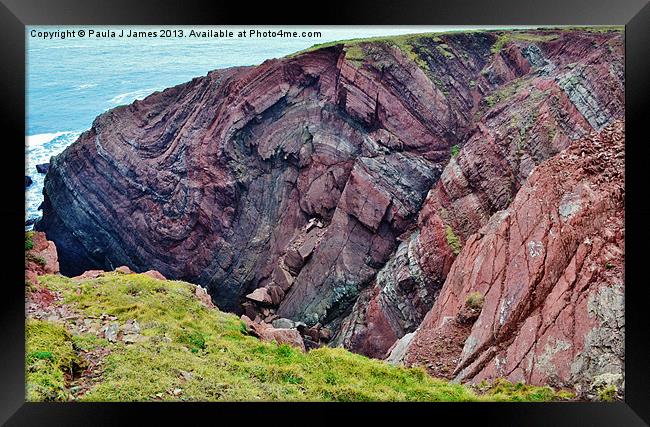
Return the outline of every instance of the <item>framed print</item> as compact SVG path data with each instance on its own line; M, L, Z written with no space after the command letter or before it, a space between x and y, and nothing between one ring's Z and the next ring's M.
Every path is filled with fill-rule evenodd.
M6 197L2 212L8 230L5 286L2 421L10 425L110 425L134 422L133 416L208 419L251 412L271 418L292 416L291 424L368 414L387 420L442 411L462 421L477 417L498 425L647 425L648 401L646 291L641 273L647 240L643 126L648 96L647 40L650 9L643 1L515 3L373 2L305 9L306 5L201 4L197 2L2 2ZM23 171L25 188L17 188Z

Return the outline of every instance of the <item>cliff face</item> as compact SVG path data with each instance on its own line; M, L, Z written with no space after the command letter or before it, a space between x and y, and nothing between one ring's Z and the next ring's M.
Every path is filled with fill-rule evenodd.
M594 132L535 169L508 208L493 215L484 227L470 237L454 263L437 300L415 333L402 341L396 359L426 366L438 376L477 381L488 378L506 377L514 381L576 387L587 393L599 380L620 387L623 381L624 351L624 145L623 124L617 121L599 133ZM430 351L441 347L443 341L446 354Z
M581 138L623 116L623 33L551 30L519 32L477 32L422 36L334 45L258 65L220 70L100 115L79 140L54 159L45 183L44 218L35 226L59 247L61 272L73 275L91 268L111 269L124 264L137 271L156 269L168 277L187 280L206 286L218 307L240 313L245 295L258 288L265 288L264 311L246 301L244 308L259 312L261 317L279 316L329 326L335 333L334 341L363 354L382 358L395 340L416 329L433 305L458 252L495 212L507 208L535 167Z
M572 34L567 40L562 37L535 44L528 43L507 45L487 63L477 84L479 88L486 82L503 83L483 97L474 113L475 125L463 146L448 162L439 179L429 193L418 217L417 230L404 239L401 250L384 268L373 285L364 290L336 341L364 354L382 358L393 342L392 337L400 337L414 330L428 311L447 275L458 250L469 236L485 225L492 214L508 206L535 166L569 146L577 139L624 116L623 45L620 36L596 42L583 35Z

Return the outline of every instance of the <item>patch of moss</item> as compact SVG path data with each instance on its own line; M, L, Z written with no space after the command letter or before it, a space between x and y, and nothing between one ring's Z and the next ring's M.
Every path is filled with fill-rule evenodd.
M451 148L451 157L454 158L459 154L460 148L458 145L453 145Z
M416 63L422 70L427 71L430 69L428 63L422 59L414 49L414 45L415 39L411 37L412 38L402 37L397 37L391 42L395 45L412 61Z
M359 43L354 45L350 45L345 48L345 56L346 60L350 61L358 68L363 62L365 57L365 53L363 49Z
M505 32L500 35L497 39L495 43L491 48L491 52L494 54L498 54L506 44L515 41L538 42L546 42L554 40L560 37L556 34L535 34L523 32L511 31L513 32Z
M33 232L31 231L29 231L25 233L25 251L27 251L33 249Z
M599 390L598 395L598 399L601 401L608 402L612 402L616 400L617 388L615 385L610 385Z
M527 78L518 78L508 83L504 86L485 97L485 101L487 105L491 108L496 105L506 100L517 93L519 90L528 80Z
M448 59L452 59L456 57L455 56L453 52L449 50L449 46L446 44L442 43L436 45L436 50L443 56Z
M452 250L453 254L457 256L460 252L462 247L459 239L454 232L451 226L447 225L445 229L446 239L448 244Z
M552 388L547 386L541 387L528 385L520 382L516 383L512 383L504 379L500 378L490 383L483 381L477 385L477 389L482 393L485 398L496 401L509 401L532 402L571 400L575 398L575 394L569 391L563 390L556 392Z
M484 300L484 296L479 292L473 292L469 294L468 295L465 301L465 305L470 308L473 309L481 309L483 306Z
M32 253L27 253L25 257L26 261L31 261L41 266L41 267L45 267L47 263L45 259L45 258L39 255L35 255Z
M95 349L107 346L110 343L105 339L101 338L91 333L85 333L78 335L72 335L72 341L74 350L90 351Z

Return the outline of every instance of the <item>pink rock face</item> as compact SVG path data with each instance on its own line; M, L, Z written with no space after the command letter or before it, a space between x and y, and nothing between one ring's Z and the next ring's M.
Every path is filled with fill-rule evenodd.
M34 283L38 282L36 276L46 274L54 274L59 273L59 266L57 249L55 243L46 239L45 233L41 232L32 232L32 249L26 252L26 273L26 279Z
M344 321L335 341L354 351L381 358L392 344L391 337L399 338L416 328L430 309L437 293L444 282L458 250L468 237L485 225L492 214L508 206L535 167L568 147L582 136L624 116L624 98L622 69L623 53L621 39L608 39L599 49L591 50L591 41L583 34L576 34L576 38L569 41L561 37L538 44L517 43L508 44L486 64L475 84L484 95L474 110L475 125L467 140L447 164L437 182L429 192L419 213L416 231L408 237L376 277L371 288L362 291L351 313ZM493 89L481 89L488 83L498 85ZM456 240L455 248L449 244Z
M433 307L419 327L406 352L405 363L427 365L434 361L430 349L438 343L439 331L462 320L459 316L466 304L469 295L476 292L485 297L480 314L462 339L463 347L453 356L458 360L449 376L465 381L505 377L513 381L575 387L586 391L599 376L609 376L620 387L623 379L624 341L623 288L624 242L624 147L623 124L618 122L581 140L535 169L508 209L495 213L479 232L470 236L455 262Z

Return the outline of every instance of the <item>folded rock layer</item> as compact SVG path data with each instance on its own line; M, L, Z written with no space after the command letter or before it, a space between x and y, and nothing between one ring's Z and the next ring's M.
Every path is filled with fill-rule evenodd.
M397 339L414 331L432 307L459 251L495 212L508 207L535 168L579 139L623 117L623 39L621 31L563 30L483 31L422 35L333 44L255 66L218 70L100 115L80 138L52 161L45 180L43 218L34 226L58 245L61 272L73 276L94 268L111 270L124 264L135 271L157 270L168 278L187 280L206 287L213 301L222 309L267 319L283 318L326 326L334 333L333 342L370 356L383 357Z
M425 366L436 375L466 381L505 377L513 381L576 387L586 392L602 378L620 388L623 383L624 351L624 144L623 125L620 121L589 135L535 169L507 209L496 212L478 232L470 236L451 269L436 301L413 336L409 336L397 360ZM444 342L444 348L457 350L441 356L434 351ZM480 304L473 303L480 295Z

